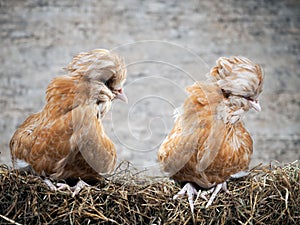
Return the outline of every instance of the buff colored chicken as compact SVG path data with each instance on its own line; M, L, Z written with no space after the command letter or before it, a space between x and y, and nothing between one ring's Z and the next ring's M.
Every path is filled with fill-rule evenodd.
M30 115L16 131L13 136L10 142L10 146L13 164L17 167L24 162L30 165L35 172L39 175L49 176L55 179L64 179L68 178L72 179L93 180L102 174L107 173L114 169L116 158L116 151L114 145L105 133L101 120L110 108L113 99L120 99L127 102L127 98L123 91L123 85L126 78L126 69L122 60L115 54L107 50L101 49L96 49L86 53L81 53L73 58L73 61L67 66L67 75L56 77L49 85L46 92L46 104L41 112ZM50 187L55 189L49 180L45 180ZM78 187L82 186L81 182Z
M205 207L209 207L221 189L229 193L226 187L226 181L231 177L240 177L246 175L252 153L253 145L252 140L242 121L242 117L251 107L257 111L261 110L258 100L258 96L262 92L263 80L263 74L260 66L243 57L232 57L228 58L222 57L217 60L216 65L210 72L208 80L204 82L197 82L193 85L187 88L189 95L181 108L177 110L174 127L162 144L158 152L158 158L164 171L168 173L170 177L181 182L188 182L174 198L187 194L192 213L194 209L193 195L197 195L207 200L206 195L211 192L212 194ZM193 183L206 190L197 192Z

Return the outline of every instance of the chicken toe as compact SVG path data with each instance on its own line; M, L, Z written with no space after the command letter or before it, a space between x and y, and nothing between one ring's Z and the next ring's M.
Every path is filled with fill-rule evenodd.
M64 183L59 183L53 184L49 179L45 179L44 181L47 186L48 186L50 190L55 191L62 191L67 190L72 193L72 197L76 196L84 187L89 187L90 185L85 182L81 180L79 180L75 186L71 187L68 184Z
M212 189L213 191L211 196L205 207L208 208L213 202L216 197L220 191L221 189L227 193L228 194L230 194L229 190L227 188L227 184L228 183L224 182L222 183L221 183L217 185Z
M194 214L194 195L198 195L196 194L198 193L195 187L190 183L186 183L182 189L172 198L174 199L178 199L176 198L181 197L185 195L186 194L187 194L189 203L191 210L192 214Z

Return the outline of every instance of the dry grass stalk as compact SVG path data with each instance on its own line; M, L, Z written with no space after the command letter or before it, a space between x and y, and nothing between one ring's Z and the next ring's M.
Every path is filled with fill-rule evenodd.
M141 173L130 167L129 163L122 163L113 175L100 181L93 187L87 187L74 197L68 192L56 192L50 191L42 180L38 177L28 174L21 175L4 165L0 166L0 224L106 224L193 224L193 220L188 203L186 199L172 200L173 195L179 191L180 186L170 179L162 179L146 177ZM211 207L205 209L205 202L200 199L195 203L195 213L194 218L197 224L300 224L300 160L283 166L275 165L255 168L248 177L230 181L228 187L232 194L228 195L223 193L217 198Z

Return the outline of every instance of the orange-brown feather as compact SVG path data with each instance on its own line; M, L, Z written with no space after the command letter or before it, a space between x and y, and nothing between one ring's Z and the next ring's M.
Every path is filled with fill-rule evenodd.
M102 125L101 118L109 108L114 95L102 81L103 80L113 78L117 82L121 82L125 79L126 73L124 66L117 64L122 62L118 57L105 50L94 50L89 53L83 53L75 57L69 67L69 75L54 78L47 88L46 104L41 112L29 116L15 132L10 142L11 153L13 162L19 159L29 163L36 172L41 175L45 174L58 179L73 178L91 179L96 178L99 174L109 172L114 168L116 160L116 153L115 148L112 142L105 133ZM98 105L103 104L104 110L100 111ZM82 59L86 54L90 59L87 61ZM70 69L72 65L77 65L74 70ZM93 70L98 70L96 76ZM103 73L105 78L101 77ZM101 60L105 61L104 65Z
M210 73L211 77L207 82L197 82L193 85L187 88L189 95L176 118L174 127L161 146L158 152L158 159L162 165L162 169L175 179L179 181L193 182L204 188L209 188L225 181L232 175L241 171L248 169L253 149L253 142L241 119L241 115L249 109L248 97L256 99L262 90L263 78L261 68L247 59L242 57L233 57L229 58L220 58L217 62L217 66L212 69Z
M219 183L223 182L233 174L248 168L252 151L252 140L248 132L244 127L242 121L233 125L229 124L219 127L214 127L215 130L211 130L216 119L217 106L224 98L218 87L210 84L203 84L197 83L186 90L191 94L186 100L183 107L184 112L176 122L173 129L162 145L159 151L159 158L165 171L169 172L174 179L181 181L187 181L194 182L202 187L207 188ZM206 142L209 136L214 132L222 135L220 140L213 140L219 142L218 149L208 149L208 151L217 151L206 160L207 165L201 171L197 169L201 160L206 152L206 144L213 145ZM234 142L244 140L239 147L234 148ZM183 133L189 129L193 127L191 131L185 136ZM176 132L178 135L172 137Z

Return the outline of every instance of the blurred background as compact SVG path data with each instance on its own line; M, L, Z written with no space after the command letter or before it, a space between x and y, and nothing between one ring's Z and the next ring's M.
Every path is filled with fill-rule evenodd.
M45 102L45 91L49 82L56 76L64 74L64 69L76 54L96 48L112 49L124 58L128 68L128 77L125 88L129 101L127 105L119 101L115 101L111 111L103 118L107 133L114 142L118 152L118 161L127 160L140 169L147 169L153 174L159 170L156 158L158 147L172 127L174 109L180 106L186 96L185 87L192 84L196 80L204 80L206 74L220 56L242 55L249 58L263 67L265 74L264 90L260 98L262 108L262 112L258 113L251 111L245 116L245 123L254 140L254 152L252 166L262 163L266 164L274 160L282 162L291 162L300 158L300 45L300 0L271 0L259 1L253 0L245 1L239 0L179 1L151 1L129 0L118 1L78 0L0 0L0 121L0 162L10 165L9 140L18 126L31 114L41 110Z

